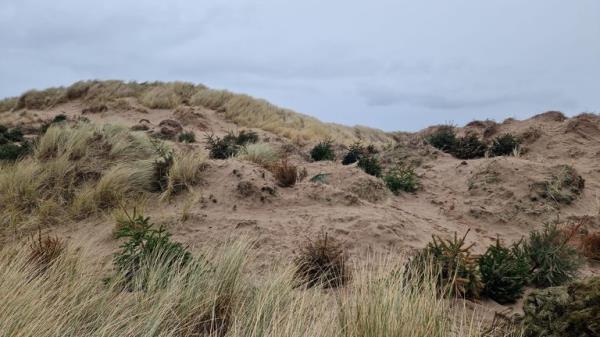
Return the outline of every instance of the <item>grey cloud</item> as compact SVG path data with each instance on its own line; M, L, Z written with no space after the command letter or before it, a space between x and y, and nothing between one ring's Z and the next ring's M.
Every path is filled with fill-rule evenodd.
M533 103L558 104L566 108L571 108L576 106L576 102L560 93L548 91L527 91L516 93L508 93L492 95L484 94L477 94L472 97L465 96L464 94L456 94L452 96L432 93L408 92L398 91L387 88L381 88L367 87L360 90L360 94L366 101L367 105L372 107L385 106L396 106L401 105L416 106L436 110L447 110L471 108L481 108L493 106L500 106L518 103L530 104Z
M597 81L600 76L600 2L593 0L566 2L559 0L532 0L525 3L519 0L465 1L423 0L326 1L316 0L290 1L268 0L183 0L165 1L107 0L96 2L72 0L3 0L0 4L0 96L16 95L27 89L66 84L84 78L118 78L126 80L186 80L259 96L284 106L330 121L348 124L365 124L388 129L414 129L447 120L450 115L456 123L473 118L525 117L550 108L577 114L579 107L594 111L600 110ZM416 116L407 121L406 115Z

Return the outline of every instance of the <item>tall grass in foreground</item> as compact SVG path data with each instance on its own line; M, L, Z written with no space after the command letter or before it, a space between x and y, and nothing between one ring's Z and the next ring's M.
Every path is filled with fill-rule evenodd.
M22 249L17 251L6 248L0 253L0 337L91 336L147 336L302 337L379 337L482 336L485 325L461 305L456 305L440 297L432 280L421 284L406 283L390 260L375 260L367 267L357 270L351 283L344 288L333 291L325 291L319 288L305 289L295 287L293 268L282 267L260 277L246 272L249 249L247 244L235 242L216 252L208 253L179 269L171 272L158 262L148 262L149 275L145 290L130 292L119 286L119 279L105 283L101 280L111 272L107 269L73 251L64 253L42 273L35 270L35 265L28 263L28 253ZM164 282L164 274L169 273L168 282Z

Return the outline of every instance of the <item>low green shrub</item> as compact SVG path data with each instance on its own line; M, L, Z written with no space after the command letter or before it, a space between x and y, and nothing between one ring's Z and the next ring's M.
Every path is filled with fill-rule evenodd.
M24 135L20 128L14 128L9 130L3 135L10 141L15 142L22 142L24 139Z
M567 286L555 287L533 291L526 299L523 306L524 314L522 318L526 337L593 337L600 336L600 277L594 277L572 283Z
M226 159L230 158L234 156L238 153L239 149L238 145L225 139L211 134L206 136L206 143L207 141L206 149L209 150L209 157L213 159Z
M457 140L456 134L453 126L449 125L444 125L439 127L436 131L427 137L425 138L428 143L436 148L445 152L451 152L455 145Z
M19 159L31 153L32 149L31 145L28 141L24 141L20 144L10 143L11 142L0 145L0 161L4 160L7 161L14 161Z
M310 152L311 158L315 161L331 161L335 160L335 154L333 149L331 140L324 140L315 145Z
M485 285L482 294L492 299L501 304L513 303L522 296L524 288L529 283L530 271L530 266L527 258L521 254L517 254L518 244L512 249L501 245L498 238L495 245L490 246L486 251L479 259L479 268Z
M236 155L244 145L249 144L256 143L259 138L257 133L253 131L246 131L242 130L237 134L230 132L222 138L219 137L212 134L206 136L207 145L206 148L209 152L209 157L213 159L227 159Z
M520 146L520 140L511 134L509 133L497 137L493 139L489 151L492 156L505 156L513 154L516 149Z
M345 165L349 165L359 161L362 156L366 154L366 150L359 141L350 146L348 152L347 152L342 160L342 164Z
M123 238L127 240L120 246L120 250L114 255L113 262L118 275L125 283L125 287L131 291L145 289L153 267L167 268L160 271L166 272L183 267L192 260L191 254L179 243L171 241L171 235L162 227L155 229L148 218L134 212L131 217L126 212L126 218L115 233L117 239ZM168 281L169 275L159 275L164 283Z
M484 286L477 259L471 252L473 244L467 246L465 241L469 231L461 238L458 238L456 232L453 239L444 239L434 235L431 242L423 249L410 259L405 269L405 276L409 279L415 278L417 280L431 276L437 278L437 285L445 292L452 296L462 297L472 299L479 298Z
M183 132L179 134L178 139L179 142L186 143L195 143L196 141L194 132L190 131L186 131L188 132Z
M531 280L534 285L541 287L558 286L573 279L577 274L578 269L581 265L582 261L576 249L568 244L573 236L560 230L557 225L553 223L545 224L543 229L536 231L532 231L529 235L528 239L524 241L517 253L523 256L529 260L531 275Z
M377 156L373 155L367 155L361 157L358 162L357 166L362 169L366 173L376 177L380 177L382 172L382 167Z
M258 142L259 141L259 137L257 133L253 131L249 130L242 130L236 135L232 133L229 133L226 137L226 138L231 137L231 140L237 144L237 145L242 146L248 144L253 144Z
M398 166L388 171L386 175L382 178L386 184L386 185L394 194L398 194L402 191L407 192L414 192L418 189L419 185L418 178L413 168L406 166Z
M487 150L487 146L480 140L476 134L471 133L466 135L467 136L457 138L455 143L451 151L452 155L459 159L470 159L481 158L485 156Z

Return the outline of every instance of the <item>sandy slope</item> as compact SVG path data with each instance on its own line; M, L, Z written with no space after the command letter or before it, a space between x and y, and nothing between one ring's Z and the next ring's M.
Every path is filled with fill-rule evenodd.
M424 245L433 234L451 235L457 231L460 235L470 228L469 241L476 243L475 249L480 252L498 236L507 242L516 241L529 231L558 216L564 220L587 217L590 228L600 229L600 116L584 115L568 119L557 113L546 113L524 121L508 120L500 124L485 122L473 123L461 130L473 130L490 137L508 132L518 135L528 135L524 153L519 157L488 158L464 161L453 158L424 144L421 139L429 130L413 134L397 134L398 144L396 148L385 151L383 157L389 163L402 158L418 163L417 171L423 186L417 193L395 196L388 192L379 180L367 175L357 168L330 162L311 163L306 160L307 149L288 145L292 161L307 170L309 178L320 173L329 173L327 183L314 183L306 179L292 188L278 188L271 173L251 163L234 160L211 160L203 184L190 193L180 195L167 205L151 199L146 205L146 213L157 223L166 225L178 240L192 246L216 246L231 237L243 235L256 241L257 265L267 268L275 260L289 260L297 248L306 238L323 229L345 242L353 257L382 252L403 252ZM203 135L209 131L219 135L239 128L222 118L217 112L201 108L189 108L184 113L171 110L151 110L140 108L126 111L110 111L84 115L94 122L133 125L143 118L156 125L163 119L176 119L199 136L200 142L189 146L204 147ZM586 186L582 195L571 205L559 205L547 200L532 200L531 184L548 178L556 166L570 163L585 179ZM64 224L55 230L79 243L83 241L97 247L99 255L108 257L118 244L111 238L114 220L107 216L78 223ZM57 106L48 111L13 112L0 115L0 121L15 124L25 121L25 126L47 119L62 112L75 119L85 106L77 101ZM285 139L257 129L262 138L276 145L290 144ZM584 273L598 273L598 266L588 266Z

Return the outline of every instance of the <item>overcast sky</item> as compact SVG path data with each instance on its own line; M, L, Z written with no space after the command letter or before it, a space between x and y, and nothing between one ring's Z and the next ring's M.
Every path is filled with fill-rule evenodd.
M524 118L553 108L571 114L600 111L600 1L596 0L389 0L194 0L182 1L149 0L143 1L113 0L92 1L74 0L0 0L0 97L17 95L28 89L68 84L81 79L165 80L186 80L264 98L276 104L329 121L347 124L362 124L389 130L416 130L432 124L450 122L461 124L476 119Z

